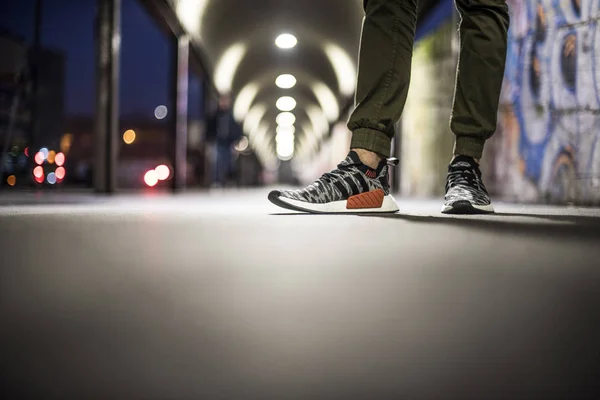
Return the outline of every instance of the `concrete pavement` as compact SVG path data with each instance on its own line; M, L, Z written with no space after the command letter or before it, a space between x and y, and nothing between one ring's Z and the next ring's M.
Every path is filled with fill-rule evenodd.
M2 399L384 399L592 399L599 388L600 353L600 210L497 204L499 215L468 217L442 216L439 201L398 200L402 213L390 216L333 216L294 214L270 205L263 190L187 194L176 197L147 195L98 198L82 195L0 196L0 341L2 369Z

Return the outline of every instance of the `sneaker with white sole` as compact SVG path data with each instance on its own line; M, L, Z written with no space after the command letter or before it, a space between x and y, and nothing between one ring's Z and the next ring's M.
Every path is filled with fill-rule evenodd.
M442 213L449 214L485 214L494 213L494 209L491 203L490 197L483 183L479 166L473 158L465 156L458 156L453 160L448 169L446 188L445 202L442 208Z
M363 164L356 152L351 151L345 160L341 162L335 170L325 174L315 182L304 189L291 191L283 191L275 190L270 193L268 198L273 204L290 210L314 213L393 213L398 212L398 207L394 198L390 193L389 176L389 167L397 165L399 160L391 158L382 161L376 170Z

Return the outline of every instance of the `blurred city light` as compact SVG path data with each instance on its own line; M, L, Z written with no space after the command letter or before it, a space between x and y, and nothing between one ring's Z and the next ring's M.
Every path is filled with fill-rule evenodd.
M29 157L29 147L27 147L24 149L24 153L26 157Z
M280 111L287 112L294 110L297 104L295 99L289 96L283 96L277 100L276 106Z
M258 93L260 88L257 83L250 83L243 88L237 96L233 108L234 118L239 122L243 121L249 112L250 108Z
M335 122L339 118L340 110L338 102L334 94L329 87L322 83L315 83L312 87L314 93L319 103L329 122Z
M45 178L43 171L40 177L36 176L34 178L36 182L40 184L44 182Z
M10 186L15 186L16 182L16 176L14 175L10 175L7 179L7 184Z
M164 119L168 115L168 111L167 107L163 105L159 105L156 109L155 108L154 115L156 119L160 120Z
M43 164L45 160L45 158L44 154L40 151L39 153L38 151L34 157L34 161L39 165Z
M157 179L162 181L167 180L170 176L170 170L168 166L164 165L160 165L155 168L155 170Z
M284 49L289 49L294 48L297 44L298 43L297 39L294 35L286 33L282 34L277 37L275 43L279 48Z
M247 150L249 146L249 141L247 137L245 136L243 136L236 145L235 148L235 150L241 153Z
M154 169L147 171L144 177L144 181L148 187L155 187L159 180L156 172Z
M276 121L279 126L284 126L282 127L289 126L293 126L296 121L296 119L295 115L290 112L283 112L278 115Z
M48 174L47 178L47 182L52 185L56 184L57 178L54 172L52 172Z
M60 146L60 150L65 153L69 153L72 143L73 139L73 135L68 133L61 138Z
M130 130L125 131L123 135L123 141L128 145L133 143L136 139L136 135L135 131L130 129Z
M231 88L234 76L245 54L246 54L247 46L241 43L237 43L227 49L217 64L214 75L215 85L220 92L226 94L231 92Z
M60 167L56 169L55 173L56 177L58 180L62 180L64 179L66 175L66 171L64 167Z
M297 81L295 77L293 75L289 74L281 74L276 80L276 85L280 88L284 89L288 89L292 88L296 85Z
M44 147L39 150L39 152L43 154L44 160L46 160L48 156L49 151L48 149Z
M60 167L64 165L66 158L64 154L65 153L60 152L59 153L58 152L54 158L54 160L55 164Z
M33 174L35 178L42 178L44 174L44 172L43 167L39 166L38 166L33 169Z
M53 150L52 150L48 152L47 161L50 164L54 164L56 155L56 152Z
M335 72L338 82L340 92L345 96L350 96L354 93L356 84L357 74L355 63L351 57L341 48L335 44L329 43L324 46L325 52Z

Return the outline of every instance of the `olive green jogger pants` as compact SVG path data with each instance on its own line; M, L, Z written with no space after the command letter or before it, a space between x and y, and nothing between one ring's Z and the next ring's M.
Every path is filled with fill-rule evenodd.
M351 148L360 148L376 152L386 157L390 155L391 141L395 133L395 125L402 113L406 100L410 81L412 55L417 16L417 0L364 0L365 15L360 49L358 79L356 95L356 107L348 123L348 128L353 132ZM481 158L485 142L496 130L498 106L505 67L509 21L508 7L505 0L456 0L456 6L461 16L460 30L460 52L453 107L450 125L452 131L456 136L454 154L467 155L476 158Z

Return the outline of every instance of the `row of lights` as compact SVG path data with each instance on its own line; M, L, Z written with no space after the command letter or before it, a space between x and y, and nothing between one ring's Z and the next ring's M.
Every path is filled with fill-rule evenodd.
M277 100L276 105L277 109L282 112L277 117L276 121L277 125L276 132L276 149L278 158L283 161L288 161L293 157L295 149L295 126L296 118L292 111L296 108L297 104L296 100L290 96L282 96ZM276 46L282 49L290 49L295 47L299 41L293 34L285 33L278 36L275 41ZM295 76L290 74L282 74L277 77L275 84L280 88L285 90L293 88L297 84L297 80Z

